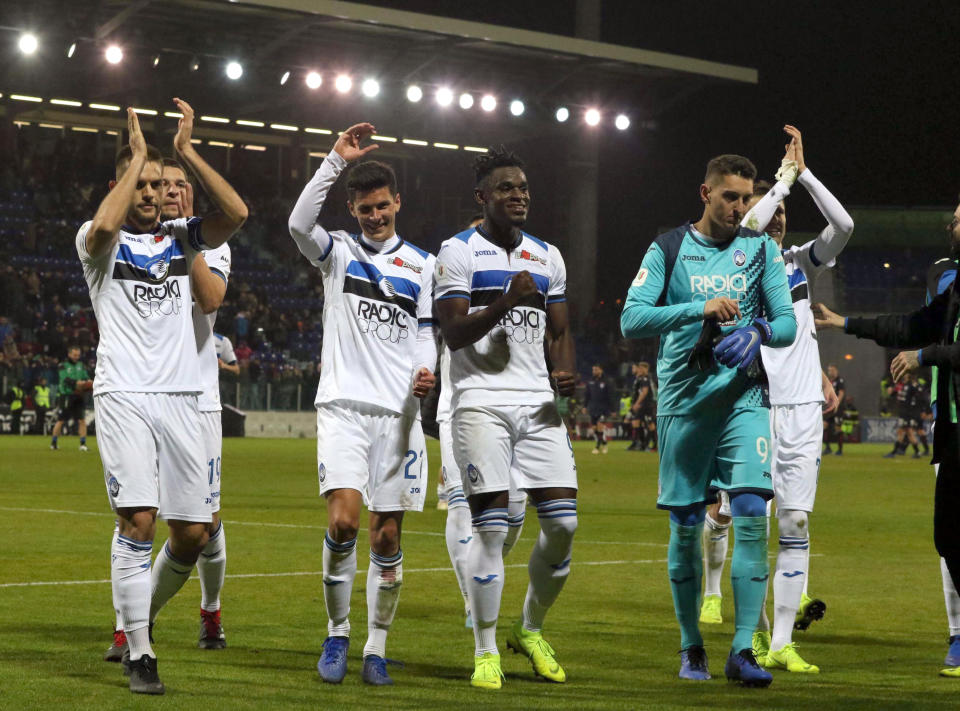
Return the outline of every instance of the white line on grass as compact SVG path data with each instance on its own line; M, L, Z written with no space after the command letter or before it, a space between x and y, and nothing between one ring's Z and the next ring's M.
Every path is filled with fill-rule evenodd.
M224 523L233 526L253 526L298 529L327 530L327 526L286 523L235 521L224 519ZM110 513L19 507L0 507L1 511L11 511L89 516L114 517ZM668 544L645 541L596 541L576 539L577 545L627 545L666 548ZM445 537L445 533L429 531L420 531L404 529L403 533L407 535L417 535L439 537ZM533 538L521 536L525 541Z
M83 585L104 584L112 583L110 579L94 579L90 580L17 582L0 584L0 588ZM228 574L224 577L232 579L316 576L322 575L322 571L294 571L292 572ZM644 560L585 561L575 561L576 566L597 566L666 563L666 559L655 560L648 559ZM452 567L433 567L431 568L422 568L404 569L405 574L415 573L452 572ZM517 564L506 564L504 568L526 568L528 563L519 563ZM366 574L366 569L358 569L357 575ZM191 577L195 580L198 579L196 575Z

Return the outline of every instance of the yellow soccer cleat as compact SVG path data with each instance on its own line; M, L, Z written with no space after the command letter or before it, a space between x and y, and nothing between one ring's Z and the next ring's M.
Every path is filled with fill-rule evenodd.
M817 674L820 672L819 667L808 663L803 660L797 652L795 643L791 643L784 646L782 649L768 652L765 666L769 669L785 669L790 672L796 673Z
M500 655L488 652L479 657L475 657L475 670L471 677L471 686L484 689L501 689L504 676L501 669Z
M771 636L769 631L755 631L752 637L752 645L757 663L761 666L766 666L766 662L770 647Z
M822 600L811 597L804 592L801 597L801 603L796 615L794 626L795 630L803 631L809 628L813 622L823 619L826 609L826 605Z
M718 595L708 595L704 597L700 613L699 621L703 624L721 624L723 621L721 610L722 597Z
M525 629L520 621L516 621L512 626L506 642L507 646L516 653L522 653L531 661L535 674L551 682L562 683L566 681L566 676L565 672L555 659L555 651L543 638L541 632L532 632Z
M940 676L952 678L960 678L960 667L947 667L941 669L939 673Z

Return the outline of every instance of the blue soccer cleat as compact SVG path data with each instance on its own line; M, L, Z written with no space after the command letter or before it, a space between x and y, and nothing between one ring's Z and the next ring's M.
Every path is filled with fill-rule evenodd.
M335 637L327 637L323 644L323 652L317 664L318 671L322 679L329 683L341 683L347 673L347 653L349 646L349 637L333 636Z
M693 645L680 651L681 667L678 675L680 679L699 681L703 681L712 679L708 669L706 652L702 646Z
M944 666L949 667L960 667L960 635L954 635L949 638L949 646L947 654L944 661Z
M362 673L362 681L368 684L378 686L393 685L394 683L386 669L388 661L393 664L401 664L376 655L369 655L364 657Z
M731 651L725 665L725 674L728 680L739 682L742 686L763 688L770 685L773 678L771 674L764 669L760 667L751 648L746 648L738 652Z

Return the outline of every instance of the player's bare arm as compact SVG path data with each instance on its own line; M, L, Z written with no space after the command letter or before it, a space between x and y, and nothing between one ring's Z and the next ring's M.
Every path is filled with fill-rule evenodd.
M174 148L176 152L202 185L217 208L217 212L205 217L202 227L203 242L210 247L216 247L221 245L243 225L248 215L248 208L235 190L198 153L191 142L194 117L194 112L188 103L178 98L174 98L174 102L183 116L179 121L178 131L174 138Z
M840 403L840 401L829 378L822 370L822 389L824 397L824 403L822 408L823 416L828 417L836 413Z
M572 396L575 390L575 350L574 341L570 326L567 303L562 301L549 304L547 308L547 327L550 339L549 344L550 359L553 366L551 377L554 381L559 395L564 396Z
M817 330L844 329L845 318L829 309L825 304L818 303L812 306L814 317L815 326Z
M235 375L239 375L240 371L239 364L235 362L236 363L231 364L225 363L222 359L218 357L218 366L220 370L226 371L231 373Z
M109 192L100 205L93 219L86 236L86 248L91 257L96 258L102 256L115 246L119 231L127 215L132 197L140 182L140 176L147 159L147 145L140 127L138 117L132 108L127 109L129 144L133 155L125 173Z
M473 313L469 313L469 300L459 298L443 299L435 302L434 308L445 343L453 351L473 344L485 336L500 320L508 311L538 293L534 279L527 270L518 273L512 278L508 290L488 306Z
M193 296L204 314L214 313L221 305L225 296L227 285L223 279L212 272L202 253L196 256L193 262L190 275Z

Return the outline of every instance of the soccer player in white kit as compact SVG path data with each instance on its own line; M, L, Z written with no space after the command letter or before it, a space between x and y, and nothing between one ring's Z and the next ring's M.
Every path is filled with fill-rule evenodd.
M753 229L764 229L781 247L786 230L785 200L795 180L804 186L828 223L816 239L799 246L782 249L797 325L797 335L793 344L781 349L761 348L761 357L769 379L772 443L772 475L777 514L779 545L776 569L773 577L774 621L772 635L763 628L765 613L753 644L758 660L768 668L803 673L818 673L820 668L804 661L797 652L792 634L809 570L809 543L808 518L813 509L819 471L824 407L836 404L827 402L833 390L821 368L810 294L817 277L831 267L849 240L854 228L853 220L839 202L806 166L800 131L788 124L784 129L791 139L777 183L753 205L744 219L744 224Z
M570 569L572 542L577 523L576 505L577 479L572 447L554 401L551 376L562 396L573 393L575 358L565 296L566 276L562 256L554 247L522 231L529 210L530 194L522 160L510 152L495 149L477 159L475 197L485 213L482 224L446 240L438 255L435 282L435 309L444 339L451 352L450 368L453 450L473 516L474 536L470 543L467 561L468 590L476 645L472 686L490 689L501 688L503 676L495 637L505 574L502 551L507 532L511 467L518 469L519 485L536 504L541 532L530 556L530 580L521 620L513 624L506 644L529 657L538 676L559 683L567 678L541 633L544 618L563 586ZM553 373L546 371L544 340L549 341Z
M346 674L351 590L357 567L356 540L361 508L365 503L370 513L370 562L367 578L368 636L364 650L363 681L375 685L393 684L386 670L385 640L397 608L402 580L401 526L405 510L421 511L426 491L426 448L419 418L419 402L433 386L437 355L432 316L432 280L434 257L403 240L394 229L401 202L392 168L372 160L353 166L347 177L348 208L359 224L362 233L328 232L316 222L330 188L347 165L378 147L374 144L361 149L360 143L375 131L370 123L360 123L345 130L301 195L289 219L289 230L302 254L321 271L324 287L322 370L316 399L318 430L318 475L321 495L327 500L328 526L323 549L323 583L329 630L317 668L324 681L339 684Z
M129 150L118 155L116 180L91 221L82 225L75 240L100 330L97 376L94 393L99 445L108 497L120 523L112 545L111 566L113 593L129 646L130 690L137 693L163 694L148 630L151 593L150 555L158 515L167 520L171 535L167 545L178 559L194 561L207 542L207 526L211 518L197 400L202 388L189 302L191 265L201 249L221 246L244 222L248 211L236 192L199 157L190 141L194 111L184 101L173 99L183 116L174 140L175 149L205 187L219 211L207 218L178 219L159 224L162 165L159 153L146 145L135 112L128 108Z

